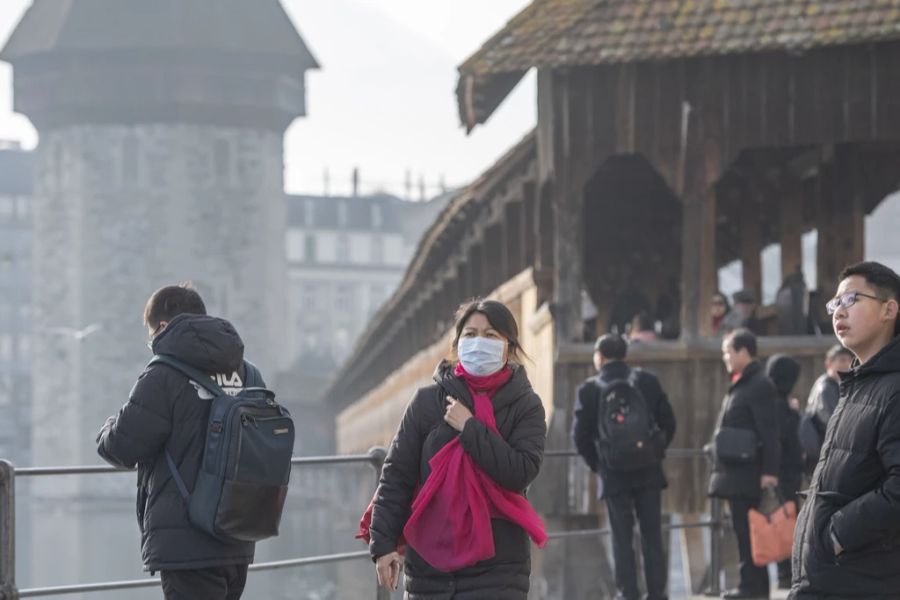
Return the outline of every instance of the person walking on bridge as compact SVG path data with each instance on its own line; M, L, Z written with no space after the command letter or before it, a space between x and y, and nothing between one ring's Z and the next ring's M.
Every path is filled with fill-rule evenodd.
M576 391L573 432L574 444L590 469L601 476L612 535L617 596L618 600L636 600L640 598L633 540L635 513L640 526L647 595L647 600L666 600L667 569L661 523L661 491L668 485L662 469L663 456L676 431L676 422L671 405L656 376L647 371L630 367L624 362L629 344L619 335L605 334L595 342L594 365L598 371L597 375L586 380Z
M145 571L160 572L165 600L236 600L241 597L255 550L255 542L226 542L196 528L189 520L187 507L168 462L170 456L188 489L194 489L203 456L210 403L206 390L169 365L156 363L147 367L134 385L128 401L117 414L108 418L97 438L99 455L115 467L138 468L137 515ZM166 286L153 293L146 305L144 317L153 353L170 355L215 378L227 394L236 393L245 387L265 386L257 368L243 359L244 345L236 330L228 321L207 315L204 303L197 291L187 285Z
M523 494L537 475L542 462L546 429L543 404L531 386L521 361L524 357L514 316L504 304L490 300L476 300L459 308L449 357L437 366L432 384L416 391L390 446L373 503L368 535L379 583L393 590L398 586L401 563L400 552L405 543L405 586L407 599L525 600L528 594L531 565L529 536L540 546L547 540L543 525Z

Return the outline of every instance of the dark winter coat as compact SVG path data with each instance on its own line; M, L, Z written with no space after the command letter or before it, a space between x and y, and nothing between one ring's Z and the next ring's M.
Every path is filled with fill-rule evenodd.
M757 499L761 494L760 481L762 475L778 476L780 468L780 446L776 405L778 395L773 383L764 373L761 363L753 361L744 370L740 378L730 386L719 415L719 426L739 428L754 431L758 441L758 450L755 461L744 464L725 463L716 459L710 480L709 494L716 497Z
M577 388L572 435L576 448L591 470L600 474L603 480L603 496L608 497L632 490L649 488L664 489L667 484L661 463L647 468L628 472L607 471L599 453L598 444L600 440L599 409L601 391L598 379L606 384L618 379L628 379L631 369L625 362L616 361L605 364L595 377L588 378ZM656 376L646 371L639 369L635 384L646 401L656 423L664 433L667 447L675 436L676 422L671 405Z
M811 473L818 461L822 443L828 423L836 408L840 394L839 383L826 373L818 378L811 389L808 399L805 418L809 419L816 436L810 435L807 444L806 469ZM811 438L815 437L815 441Z
M171 454L188 489L193 489L202 456L210 405L209 401L200 399L196 388L187 377L168 365L155 364L145 369L133 387L128 401L116 415L109 418L98 436L98 451L101 457L117 466L138 467L137 518L141 533L142 555L145 569L152 571L191 569L252 563L254 555L254 543L224 543L193 527L188 520L186 505L175 484L165 458L165 449ZM243 382L251 378L255 384L264 385L255 367L243 361L243 342L231 324L222 319L198 315L178 315L153 339L153 353L172 355L204 372L223 375L219 379L225 389L243 387Z
M767 374L774 384L778 393L777 404L778 423L780 434L781 453L779 475L779 488L785 500L795 500L802 483L803 469L803 454L798 435L800 415L798 411L790 406L790 395L799 376L800 364L790 356L779 354L769 358L766 368Z
M442 447L458 436L462 447L485 473L504 488L521 494L537 475L542 461L546 429L543 405L528 380L524 368L516 366L511 379L491 398L500 437L477 419L469 419L460 434L444 421L447 395L456 398L474 413L473 401L464 381L454 375L450 363L443 362L436 370L433 385L419 389L408 406L400 426L390 446L374 502L371 526L370 554L375 558L394 551L409 516L414 490L425 483L430 473L429 462ZM422 559L413 548L407 547L405 562L406 590L411 599L432 598L524 600L528 594L530 573L530 540L522 527L502 519L491 519L496 555L471 567L448 573L437 570Z
M812 478L807 500L800 513L794 538L792 598L801 599L839 598L900 599L900 338L896 338L866 363L841 376L841 399L828 425L819 461ZM836 558L831 537L832 532L844 550Z

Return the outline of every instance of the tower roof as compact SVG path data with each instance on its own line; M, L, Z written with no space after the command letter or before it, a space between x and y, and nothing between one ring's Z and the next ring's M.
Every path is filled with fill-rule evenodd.
M278 0L34 0L1 53L0 57L14 65L14 108L28 116L39 130L88 123L136 124L173 122L241 126L283 131L294 118L305 115L305 72L319 66Z
M167 51L251 55L263 57L289 59L293 69L300 71L319 67L315 59L277 0L34 0L0 55L1 59L14 63L21 59L41 55L132 50L145 51L162 50Z

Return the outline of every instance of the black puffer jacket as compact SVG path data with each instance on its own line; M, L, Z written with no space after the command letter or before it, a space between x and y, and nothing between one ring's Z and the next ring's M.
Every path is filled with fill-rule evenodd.
M199 398L197 390L184 375L169 366L156 364L145 369L131 391L129 400L115 416L109 418L98 436L98 453L113 465L138 468L137 517L141 531L142 555L145 569L152 571L191 569L249 563L254 559L254 543L224 543L193 527L188 520L186 505L177 488L166 462L165 449L171 454L188 489L193 489L202 456L210 403ZM154 353L172 355L205 372L225 375L218 380L226 383L225 387L241 387L249 379L256 385L265 385L254 366L243 361L243 343L232 325L223 319L198 315L178 315L155 338L152 345Z
M603 496L607 497L638 489L662 489L668 486L661 463L642 469L625 472L608 471L604 466L598 447L600 433L598 412L601 396L599 379L606 383L619 379L628 379L632 369L623 361L615 361L604 364L596 377L589 378L577 388L572 435L576 448L591 470L603 475ZM647 371L636 369L636 384L645 399L657 425L665 434L666 448L671 442L676 432L676 422L671 405L656 376Z
M373 558L393 552L408 518L414 489L426 481L430 472L429 460L458 434L463 448L486 473L504 488L522 493L537 475L542 461L546 429L543 405L531 386L522 367L514 367L513 378L491 398L497 425L502 437L498 436L473 417L459 434L444 421L446 396L454 396L474 412L472 399L464 382L454 375L449 363L444 362L435 370L435 385L419 389L410 403L390 447L375 498L371 528L370 552ZM444 573L430 566L409 546L405 560L406 590L410 599L431 598L522 600L527 597L530 573L530 540L522 528L506 520L491 519L496 552L494 557L459 571Z
M710 496L727 498L736 497L752 499L758 498L761 492L760 483L762 474L775 476L779 475L780 447L776 406L777 392L773 383L764 373L760 363L754 360L744 370L739 380L732 384L724 401L719 417L719 426L747 429L756 432L759 448L755 461L745 464L726 464L716 460L710 480L709 491Z
M791 599L864 598L871 600L900 598L900 338L896 338L872 359L842 376L840 401L828 425L819 461L813 475L807 500L799 515L794 541L792 572L794 577ZM844 550L838 557L833 554L832 531Z
M803 467L803 454L798 435L800 413L790 406L790 395L799 376L800 364L788 355L778 354L769 358L766 367L767 374L774 384L778 392L777 410L781 449L779 480L779 488L785 500L795 500L802 483Z

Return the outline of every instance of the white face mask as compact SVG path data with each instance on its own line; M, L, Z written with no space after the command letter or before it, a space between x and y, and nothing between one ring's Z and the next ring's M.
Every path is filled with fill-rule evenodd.
M459 360L466 372L472 375L479 376L491 375L501 370L505 364L504 353L506 345L503 341L480 337L469 337L458 340L458 354Z

